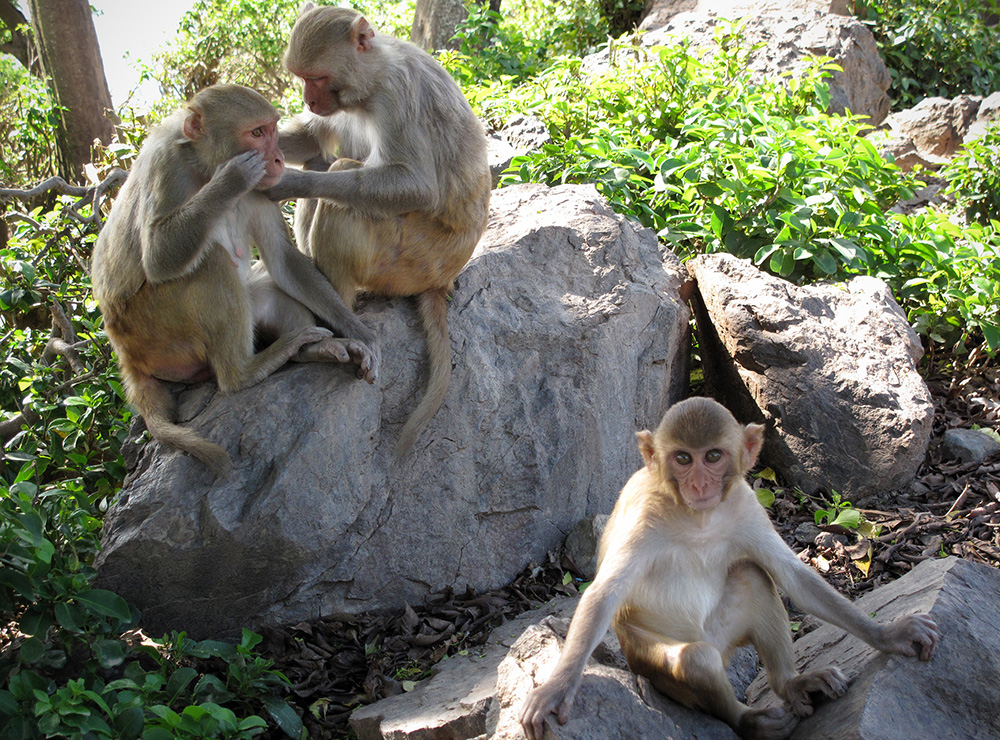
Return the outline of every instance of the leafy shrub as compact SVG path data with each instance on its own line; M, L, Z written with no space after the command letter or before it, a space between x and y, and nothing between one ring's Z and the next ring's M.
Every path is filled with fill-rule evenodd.
M560 61L539 75L505 91L502 99L483 100L480 107L501 121L512 110L531 111L546 121L553 143L514 161L501 182L594 183L615 209L656 230L682 259L699 253L725 251L749 259L765 269L798 282L820 279L841 280L856 274L870 274L885 279L930 347L942 345L966 358L978 356L977 346L992 356L1000 347L997 294L1000 283L995 227L964 227L933 211L911 218L887 212L896 201L911 196L916 182L887 160L860 134L867 126L858 118L825 115L829 91L824 79L833 66L818 59L798 77L752 83L736 27L720 30L711 59L695 59L682 45L654 50L612 48L612 67L590 78L582 73L579 61Z
M891 92L895 108L909 108L923 98L933 96L953 97L965 93L987 95L1000 88L1000 27L986 25L986 16L997 11L997 0L910 0L904 3L893 0L856 0L854 13L871 27L881 55L893 78Z
M0 55L0 182L10 186L21 186L34 183L56 173L55 129L57 120L52 99L43 81L33 76L11 56Z
M995 122L982 137L965 143L962 149L945 169L943 173L950 183L950 190L964 203L966 216L986 225L991 219L1000 220L1000 122Z

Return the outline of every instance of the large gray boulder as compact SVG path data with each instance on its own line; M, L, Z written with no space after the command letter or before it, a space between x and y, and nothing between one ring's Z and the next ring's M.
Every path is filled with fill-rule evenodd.
M141 608L148 630L182 628L195 636L228 634L242 627L404 606L443 586L487 590L508 583L527 564L555 548L583 515L610 511L620 487L637 466L634 431L654 424L687 384L688 309L677 296L687 274L651 233L615 214L592 186L545 187L524 185L494 193L489 227L468 267L458 279L449 315L455 370L447 399L407 460L392 461L397 433L423 391L424 339L412 300L370 300L359 312L382 340L383 371L376 387L357 381L348 368L325 365L287 367L252 389L223 398L209 383L182 394L182 413L191 426L226 448L236 461L232 477L218 480L191 457L148 444L105 522L99 580Z
M801 671L832 665L842 669L851 682L846 696L821 706L797 727L791 740L889 740L994 739L1000 737L1000 572L985 565L951 557L924 561L904 577L857 600L856 607L884 623L909 613L928 612L936 619L941 637L936 656L929 662L881 653L842 631L827 624L795 641L796 667ZM765 686L762 675L746 691L752 705L776 705L778 698Z
M810 493L822 488L855 497L901 488L911 482L926 454L932 428L933 406L929 392L915 365L922 353L921 344L885 284L875 278L857 277L842 285L815 285L800 287L760 271L748 261L724 254L700 256L685 264L696 280L701 301L698 312L700 346L709 391L744 421L768 421L763 459L785 475L787 482Z
M758 77L772 78L787 72L797 73L805 69L816 56L830 57L841 69L833 72L829 82L831 98L830 111L839 114L849 110L854 114L868 116L871 124L880 124L889 113L890 103L887 93L892 78L879 54L873 35L863 23L843 12L842 3L835 1L824 3L801 0L790 4L773 0L769 2L699 2L695 10L674 13L680 4L668 4L666 11L652 11L641 26L649 31L641 36L640 43L646 47L672 45L687 39L694 50L702 49L710 53L715 45L714 35L720 23L745 19L740 34L750 51L748 67ZM610 51L603 51L585 59L586 68L595 69L608 62Z

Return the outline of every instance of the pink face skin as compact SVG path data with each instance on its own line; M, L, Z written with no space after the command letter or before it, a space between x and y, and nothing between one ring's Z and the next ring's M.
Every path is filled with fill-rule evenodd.
M293 74L301 79L304 85L303 92L303 100L313 114L320 116L327 116L333 114L341 109L338 92L331 88L331 76L318 73L314 73L304 70L292 70Z
M724 492L724 479L730 464L730 454L717 446L690 450L674 450L666 456L666 463L670 472L676 480L682 497L691 509L701 511L712 509L721 502Z
M283 154L278 145L277 120L266 120L246 129L239 137L241 151L248 151L253 150L259 152L265 161L265 175L255 187L259 190L270 188L280 180L285 170Z

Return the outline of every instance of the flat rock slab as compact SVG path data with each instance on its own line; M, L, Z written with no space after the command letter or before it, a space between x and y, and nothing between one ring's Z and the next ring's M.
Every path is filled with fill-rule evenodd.
M383 371L376 387L357 381L348 367L321 365L287 367L249 390L224 397L207 383L183 394L182 418L231 453L236 466L230 479L218 479L191 457L148 444L107 518L98 568L100 582L141 608L146 630L184 629L196 637L238 634L239 627L291 623L333 614L401 608L440 588L487 590L509 583L524 566L558 546L582 516L611 509L621 484L637 466L634 431L654 424L687 384L688 307L678 297L687 273L654 236L614 213L592 186L522 186L505 188L493 194L489 226L471 262L459 277L448 312L455 373L445 402L404 462L392 460L398 431L424 391L424 338L413 300L369 300L358 313L382 341Z
M846 696L818 707L814 715L802 721L792 736L793 740L996 740L1000 733L1000 572L985 565L952 557L925 561L905 576L854 602L862 611L885 623L909 613L928 612L936 619L941 637L935 657L929 662L898 656L886 656L835 627L824 625L794 642L799 671L836 665L852 680ZM778 701L760 676L747 691L752 704L773 705Z

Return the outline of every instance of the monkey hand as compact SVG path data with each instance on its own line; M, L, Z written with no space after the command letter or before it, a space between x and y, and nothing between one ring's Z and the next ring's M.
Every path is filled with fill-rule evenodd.
M264 177L266 173L266 164L262 155L256 151L248 151L237 155L218 167L213 176L212 181L217 183L233 197L238 197L252 190Z
M877 647L884 652L919 658L922 662L930 660L935 652L939 635L936 623L929 614L913 614L902 617L889 625L884 625L881 643Z
M532 690L529 694L521 711L519 720L529 740L542 740L545 722L549 715L555 713L560 724L565 724L569 718L569 714L576 692L576 687L570 686L567 681L551 678L548 682Z

